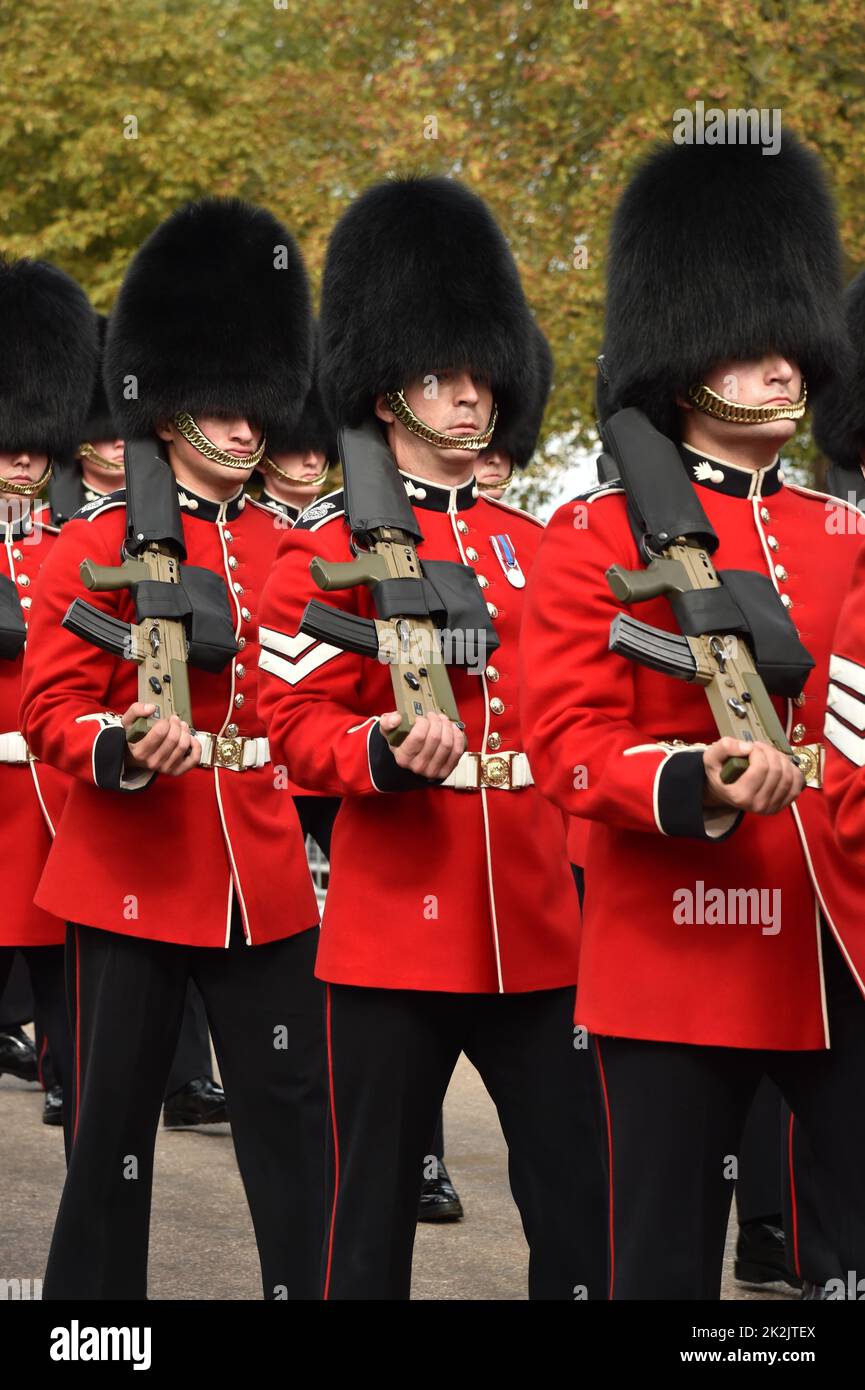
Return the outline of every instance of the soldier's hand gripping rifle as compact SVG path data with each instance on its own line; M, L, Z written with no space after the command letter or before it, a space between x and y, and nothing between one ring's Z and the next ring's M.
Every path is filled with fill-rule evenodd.
M391 746L400 746L419 718L436 711L463 728L442 654L438 630L431 613L431 595L417 553L417 543L423 539L395 462L376 424L372 420L357 429L339 429L338 438L346 498L346 513L357 558L347 563L330 562L315 556L309 567L317 586L325 592L364 585L370 589L379 615L374 621L348 614L313 599L307 604L299 627L304 633L342 649L385 662L390 668L396 707L402 718L398 727L386 735Z
M768 692L788 696L799 694L813 663L768 578L753 571L716 571L710 557L719 543L671 440L658 432L642 412L630 408L614 414L603 427L604 444L616 463L628 500L631 523L647 566L645 570L627 570L615 564L605 574L614 596L627 605L666 595L682 628L681 636L653 627L623 613L611 623L609 649L660 672L704 687L720 736L771 744L800 766L807 762L808 750L795 751L788 742ZM748 767L748 758L727 759L720 775L724 783L734 782ZM807 777L814 770L803 765Z
M122 562L119 566L98 566L85 558L80 567L82 582L91 591L130 590L135 598L139 622L125 623L79 598L72 601L62 625L86 641L138 665L138 701L157 705L154 715L137 719L126 732L130 744L142 740L155 720L176 714L192 726L188 671L189 646L185 621L192 609L181 581L181 560L186 555L175 485L164 459L150 440L126 442L127 534Z

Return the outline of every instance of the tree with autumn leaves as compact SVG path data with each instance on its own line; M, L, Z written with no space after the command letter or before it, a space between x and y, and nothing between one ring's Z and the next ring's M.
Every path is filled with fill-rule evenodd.
M148 233L180 202L205 194L238 195L271 207L295 232L317 285L330 229L351 198L375 179L408 172L454 174L486 198L510 239L532 305L555 353L556 384L545 419L544 438L586 443L592 436L595 366L602 328L605 245L614 206L634 165L655 141L671 139L675 110L688 106L780 108L784 126L794 128L825 157L836 196L850 277L865 263L863 19L855 0L822 0L819 5L769 0L692 0L682 7L630 0L505 0L493 6L437 0L154 0L30 0L6 16L0 70L0 246L7 254L45 256L81 280L99 309L109 309L128 259ZM796 447L804 465L814 460L805 434Z

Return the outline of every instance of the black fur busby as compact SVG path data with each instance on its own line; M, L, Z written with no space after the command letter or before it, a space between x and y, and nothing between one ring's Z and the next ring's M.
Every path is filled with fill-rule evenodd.
M515 424L525 406L526 343L531 339L533 323L515 262L504 236L484 202L458 182L440 176L392 180L369 188L346 211L331 234L324 270L321 307L322 390L336 425L358 426L371 412L376 395L399 389L437 369L467 367L489 376L502 422Z
M515 467L523 468L528 465L536 448L544 413L552 384L554 367L553 358L547 339L536 323L532 324L531 348L527 354L523 393L519 410L497 421L490 448L501 450L509 456Z
M312 322L308 281L302 258L291 234L270 212L237 199L209 198L183 206L153 232L131 261L109 321L105 357L105 385L110 408L127 439L151 433L159 421L179 414L241 416L267 429L273 420L291 428L299 417L310 386L312 359Z
M323 452L329 462L336 462L338 457L336 430L322 398L318 366L318 350L314 353L313 379L300 416L294 425L288 428L282 419L271 421L267 435L268 453L305 453L311 450Z
M113 440L122 437L122 432L113 416L108 403L102 373L107 325L107 316L98 314L99 369L96 378L87 416L82 428L81 442L91 442L95 440Z
M656 149L641 165L625 191L614 217L609 248L604 354L609 381L603 407L611 413L628 405L643 409L661 430L676 437L679 430L676 395L685 397L713 365L726 359L746 361L777 351L798 363L813 393L845 363L847 347L841 304L841 255L832 202L819 159L786 131L777 155L764 155L759 144L673 145Z
M834 467L859 473L865 447L865 272L861 272L848 287L844 295L844 308L852 350L847 371L828 384L825 389L817 394L812 404L812 425L815 443Z
M27 449L57 458L77 445L97 370L97 319L83 289L63 271L41 260L0 261L0 450Z

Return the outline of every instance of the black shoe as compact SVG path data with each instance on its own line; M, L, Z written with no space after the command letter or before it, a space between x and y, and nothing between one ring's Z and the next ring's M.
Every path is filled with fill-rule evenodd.
M802 1285L801 1301L832 1301L838 1296L828 1293L824 1285L805 1280Z
M438 1173L436 1177L424 1179L421 1191L419 1206L418 1222L451 1222L463 1219L464 1213L461 1201L451 1181L443 1160L438 1160Z
M787 1265L785 1233L781 1227L768 1221L755 1220L740 1224L737 1242L734 1271L736 1280L744 1284L760 1286L783 1283L798 1290L802 1287L801 1280L791 1273Z
M209 1077L201 1077L191 1081L167 1098L163 1107L163 1126L170 1129L222 1123L228 1120L224 1090Z
M63 1109L64 1099L62 1086L56 1085L45 1091L42 1121L44 1125L55 1126L63 1126Z
M38 1081L38 1059L34 1044L23 1030L17 1026L3 1029L0 1033L0 1075L7 1073L28 1082Z

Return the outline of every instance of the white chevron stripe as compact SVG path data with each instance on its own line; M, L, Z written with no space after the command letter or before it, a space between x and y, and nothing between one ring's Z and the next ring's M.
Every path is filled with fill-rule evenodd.
M865 738L859 737L836 719L828 710L825 717L824 732L825 738L833 744L846 758L857 766L862 767L865 762Z
M865 697L865 668L854 662L838 655L832 654L830 658L829 669L829 678L840 682Z
M312 645L315 640L312 636L299 632L293 636L289 636L278 631L264 626L259 626L259 641L262 646L266 646L279 653L293 660Z
M313 671L319 668L334 657L342 654L342 649L325 643L321 643L299 660L293 662L285 659L269 649L262 647L259 657L259 667L264 670L282 679L292 686L296 685Z
M865 700L843 690L837 685L830 683L827 696L827 706L846 721L861 731L865 731Z

